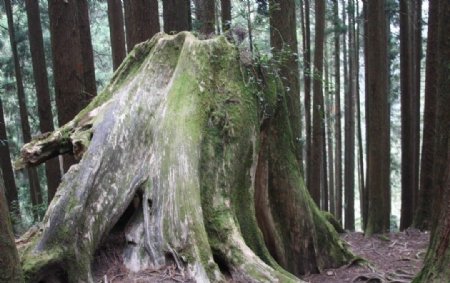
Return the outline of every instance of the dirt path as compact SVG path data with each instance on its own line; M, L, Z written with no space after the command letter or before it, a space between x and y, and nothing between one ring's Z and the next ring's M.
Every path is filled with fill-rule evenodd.
M429 240L429 233L419 231L414 229L410 229L404 232L392 233L387 235L365 238L362 233L348 233L341 236L355 254L367 260L368 264L361 260L354 261L352 264L337 269L327 270L320 274L306 276L301 278L307 282L314 283L366 282L375 283L381 282L398 283L404 283L411 282L415 275L420 270Z

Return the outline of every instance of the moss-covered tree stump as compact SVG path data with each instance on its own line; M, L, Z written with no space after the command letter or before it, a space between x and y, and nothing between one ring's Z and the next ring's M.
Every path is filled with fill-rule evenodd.
M223 37L202 41L187 32L172 36L160 34L149 41L137 46L117 71L109 86L71 122L53 133L43 135L24 147L17 167L33 166L59 154L70 152L82 160L68 170L47 212L41 228L20 247L24 274L29 282L58 277L71 282L92 282L91 263L94 253L130 204L137 208L125 227L126 247L124 251L124 262L129 269L135 271L150 267L157 268L172 262L188 276L199 282L220 282L230 277L239 282L296 282L298 275L342 265L353 256L343 247L336 232L319 211L305 189L293 151L292 139L283 89L275 74L263 68L252 67L250 71L240 65L238 50Z

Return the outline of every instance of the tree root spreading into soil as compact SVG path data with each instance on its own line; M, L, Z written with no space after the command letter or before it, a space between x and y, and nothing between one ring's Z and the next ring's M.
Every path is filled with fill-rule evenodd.
M315 283L406 283L411 282L416 273L420 270L429 240L429 233L411 229L404 232L392 233L388 235L365 238L361 232L342 234L341 237L358 257L348 264L338 269L329 269L320 274L314 274L302 277L306 282ZM195 282L190 278L184 276L182 272L178 270L175 263L157 270L148 269L137 273L130 273L122 263L121 254L122 248L120 235L110 235L109 239L96 254L94 265L95 282L121 283L134 282Z

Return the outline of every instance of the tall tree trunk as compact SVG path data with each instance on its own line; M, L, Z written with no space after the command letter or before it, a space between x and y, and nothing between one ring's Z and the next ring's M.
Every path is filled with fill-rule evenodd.
M324 117L323 84L323 66L325 19L325 0L315 0L315 41L313 87L313 117L312 140L312 145L311 149L312 153L311 168L311 185L310 189L312 197L315 202L319 206L321 202L321 171L323 166L324 152L323 153L324 145Z
M356 84L356 74L354 42L355 38L354 25L353 19L351 14L354 7L353 1L349 1L347 9L349 25L348 23L348 73L349 77L348 84L348 91L345 97L345 160L344 158L345 166L344 176L345 198L344 202L345 204L345 229L352 231L355 229L355 219L354 198L355 182L354 184L355 172L355 106Z
M96 95L97 91L96 86L95 71L93 51L90 28L89 11L89 7L88 0L77 0L77 8L78 24L80 32L80 38L81 52L83 67L83 78L85 89L86 94L92 99Z
M53 69L55 85L55 97L58 114L58 120L60 127L68 122L92 100L96 93L95 76L93 65L93 59L92 46L90 42L88 9L86 0L65 2L56 0L49 0L49 6L50 28L52 48L53 65ZM63 165L66 172L75 161L71 156L65 155Z
M327 84L325 90L325 95L326 103L325 101L327 115L326 119L327 123L327 138L328 174L329 180L328 184L329 198L329 211L334 215L336 215L336 208L335 185L334 155L333 146L333 130L335 126L334 124L336 115L335 116L334 105L329 86L332 82L332 78L330 72L330 65L328 62L325 68L325 76ZM329 58L328 55L324 57Z
M229 30L231 26L231 0L221 0L221 10L222 24L222 28L223 32L225 32Z
M11 161L11 156L9 146L9 141L7 136L6 127L3 109L2 101L0 98L0 169L4 174L5 193L9 209L15 216L20 217L20 210L18 197L18 193Z
M341 86L340 78L341 74L340 69L340 38L341 32L340 28L341 23L339 19L339 0L334 0L333 11L335 24L334 39L334 44L335 70L334 68L335 76L335 137L335 180L336 190L335 188L336 196L336 219L342 223L342 148L341 119L342 115L340 98Z
M23 84L16 42L14 26L12 9L10 0L4 0L5 8L8 21L8 26L11 48L13 55L14 64L17 90L19 105L19 109L21 121L21 125L23 138L24 142L27 143L31 141L31 131L28 119L28 113L25 94ZM42 204L42 198L38 175L36 168L29 168L27 171L30 188L30 194L33 207ZM35 210L34 216L36 221L39 216Z
M323 148L323 160L321 170L321 176L322 192L321 190L322 202L321 209L324 211L329 212L329 193L328 174L327 167L328 169L327 151L327 147L326 142L327 138L326 127L326 117L324 117L323 134L322 133L323 139L323 144L322 142Z
M38 1L30 0L26 0L25 2L28 21L28 31L34 78L38 105L39 124L41 133L53 132L54 128L52 111L48 81L42 30L41 26L39 5ZM47 182L47 195L48 203L50 203L56 191L61 179L60 165L59 160L56 158L45 162L45 171Z
M286 89L290 124L292 128L293 137L292 141L294 145L296 159L303 172L302 163L301 128L300 87L300 76L298 64L298 54L296 26L295 0L269 0L270 22L270 42L274 56L279 63L280 73L284 85Z
M304 51L303 55L304 75L304 89L305 97L304 95L305 113L305 128L306 146L305 150L306 154L305 167L305 175L304 173L307 188L310 192L311 184L310 184L312 152L311 149L312 134L311 101L311 47L310 24L310 11L309 0L302 0L303 4L301 8L302 14L302 32Z
M122 0L107 0L108 8L108 16L110 36L111 46L113 65L113 69L116 70L120 65L123 61L126 55L125 31L124 28L124 17L122 5Z
M247 70L255 76L264 75L266 85L246 85L238 59L238 51L221 38L205 41L198 40L188 33L181 33L175 36L160 35L137 47L118 70L108 88L72 121L45 139L37 140L23 148L23 164L30 165L41 157L40 163L51 153L64 151L76 136L86 134L85 152L77 169L68 171L60 188L61 195L51 203L41 232L35 234L24 249L22 259L25 275L32 281L58 268L68 282L91 279L91 259L96 249L136 196L141 200L125 232L125 264L136 270L160 267L175 261L186 276L198 282L220 282L229 279L239 282L298 282L297 275L339 266L351 260L352 256L346 251L335 230L329 225L308 194L303 184L294 153L284 88L280 80L270 72ZM255 94L258 90L262 91L268 108L274 111L261 122L258 101ZM49 152L48 144L58 145ZM60 135L69 131L72 135Z
M200 33L204 35L209 36L213 35L215 32L215 0L194 0L196 11L196 17L200 25L200 30L199 28Z
M131 52L135 45L149 39L159 32L160 32L160 28L158 6L158 0L124 0L125 16L126 36L127 48L128 52Z
M361 30L361 20L357 20L365 16L360 13L359 2L357 0L355 3L355 8L354 12L352 16L355 27L355 39L354 46L355 50L356 86L356 109L357 129L358 150L359 188L360 208L361 216L365 206L364 201L364 195L366 195L365 179L364 156L364 146L362 137L363 133L362 128L361 103L361 91L359 79L360 77L360 56L359 56L361 48L360 40ZM364 220L362 216L362 221L363 228L364 226Z
M434 188L433 183L434 143L436 132L435 128L436 118L436 106L437 70L437 41L438 19L438 0L429 0L429 10L428 33L427 40L426 69L425 98L423 132L423 137L420 176L420 193L417 211L414 222L416 228L425 230L430 229L432 218L432 209L437 205L436 200L439 199Z
M0 282L11 283L21 282L23 281L19 258L14 239L7 202L5 195L5 186L3 180L2 171L0 170L0 240L0 249L2 254L0 261Z
M363 27L364 31L363 35L364 55L364 68L365 86L365 90L366 96L369 91L368 72L368 52L367 48L369 48L368 43L368 34L367 32L368 28L367 24L368 18L367 4L367 0L363 0L363 15L364 23ZM367 223L368 217L368 205L369 201L368 199L367 176L366 178L366 185L364 188L362 198L362 204L363 204L361 212L362 224L362 230L365 231ZM365 104L366 132L366 157L368 153L367 143L368 139L367 121L369 118L368 101L369 100L365 99Z
M385 0L378 1L367 1L367 31L366 29L367 43L366 47L368 84L366 99L368 107L366 117L367 129L367 181L368 205L368 218L365 230L365 235L371 235L375 233L382 233L389 231L390 223L390 130L388 78L387 21Z
M163 14L164 28L164 32L169 34L172 33L177 33L183 31L187 31L191 30L191 26L192 26L191 22L190 7L190 0L162 0L163 8Z
M429 15L431 16L438 16L437 37L436 70L437 79L436 84L436 112L434 162L433 171L432 189L438 197L433 203L434 207L432 222L431 240L425 260L423 268L414 282L447 282L450 277L450 195L450 134L448 130L450 126L450 41L448 35L450 31L450 2L443 0L436 0L437 4L430 0L430 8L438 4L437 13ZM430 22L434 22L434 19L430 18Z
M417 96L417 102L415 106L414 112L416 113L416 121L414 130L417 143L414 154L415 154L414 159L416 160L415 167L415 184L414 205L413 217L414 219L414 214L417 210L419 201L420 187L420 155L421 123L421 94L422 68L423 46L422 29L423 25L422 12L422 0L416 0L414 9L416 14L415 21L415 35L414 50L416 59L415 72L416 84Z
M420 81L420 72L416 72L420 66L418 61L417 40L417 17L416 4L419 0L410 1L404 0L400 0L400 39L401 83L401 101L402 123L402 159L401 163L402 169L402 200L400 229L404 230L412 225L413 218L418 191L418 178L419 148L420 140L417 138L419 126L419 112L420 90L417 82Z
M347 155L348 148L347 139L347 132L348 128L347 117L349 109L347 105L349 102L349 95L350 91L349 84L350 79L349 72L349 60L348 43L349 25L347 21L347 4L345 0L342 0L342 19L344 27L344 31L342 35L342 49L343 59L344 97L343 111L344 113L344 158L343 181L343 188L344 188L342 192L343 196L342 202L343 206L343 214L344 226L345 228L346 216L346 212L347 202L346 198L347 190L346 176L347 172L346 170L347 164L346 160L348 160Z

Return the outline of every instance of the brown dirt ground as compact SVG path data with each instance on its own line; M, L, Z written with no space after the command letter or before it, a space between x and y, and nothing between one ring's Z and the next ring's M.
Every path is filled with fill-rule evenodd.
M429 233L420 231L413 229L409 229L403 232L375 236L367 238L361 233L356 232L352 233L342 234L341 237L348 245L354 254L366 260L355 260L350 264L337 269L326 270L321 274L317 274L305 276L302 279L309 283L343 283L347 282L356 283L364 282L377 283L404 283L411 282L417 272L420 271L429 241Z
M341 238L345 241L354 254L360 258L345 266L335 269L326 270L319 274L315 274L302 277L303 280L309 283L343 283L347 282L354 283L405 283L410 282L416 273L420 270L429 240L429 233L411 229L402 232L381 235L365 238L363 234L358 232L342 234ZM122 262L121 254L123 238L118 235L114 238L109 238L106 243L96 254L93 267L94 273L94 282L114 283L121 282L126 283L161 282L195 282L185 276L173 265L167 266L158 270L149 269L136 273L129 273Z

